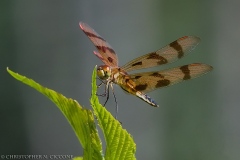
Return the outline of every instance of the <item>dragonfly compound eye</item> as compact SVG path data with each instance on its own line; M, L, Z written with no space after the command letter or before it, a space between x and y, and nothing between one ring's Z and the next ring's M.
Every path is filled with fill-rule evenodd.
M97 69L97 74L99 78L103 80L107 80L111 75L111 70L109 66L105 65L101 66L100 65Z

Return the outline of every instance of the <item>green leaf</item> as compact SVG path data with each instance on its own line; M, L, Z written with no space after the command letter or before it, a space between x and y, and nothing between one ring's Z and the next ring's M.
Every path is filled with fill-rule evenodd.
M106 109L106 108L102 106L99 102L98 98L96 95L97 90L96 79L96 66L95 68L92 77L92 92L91 103L94 110L94 114L96 115L100 127L103 131L104 136L106 141L106 148L105 159L108 160L133 160L135 159L136 145L133 140L132 136L124 129L123 130L122 126L119 121L114 118Z
M56 104L61 111L70 123L84 150L84 157L76 157L73 159L78 159L97 160L104 159L102 152L102 148L100 139L94 121L94 117L91 111L80 106L77 101L70 98L67 98L60 94L50 89L44 87L34 81L33 80L18 74L8 69L7 70L13 77L22 82L32 87L47 97ZM100 104L97 96L96 95L97 90L96 81L96 67L93 72L92 81L92 93L91 102L93 109L94 113L96 116L100 127L103 131L104 136L106 141L106 147L105 160L135 160L136 145L133 140L131 135L124 129L122 127L118 120L113 117L110 112L107 111L105 107Z
M7 68L7 71L15 78L23 83L24 83L30 86L49 98L50 100L54 102L64 115L72 127L74 131L84 150L84 154L83 159L90 160L96 160L105 159L103 158L101 142L94 121L94 117L91 111L80 106L77 101L70 98L67 98L61 94L49 89L42 86L31 79L28 78L13 72Z
M83 158L81 157L74 157L73 160L83 160Z

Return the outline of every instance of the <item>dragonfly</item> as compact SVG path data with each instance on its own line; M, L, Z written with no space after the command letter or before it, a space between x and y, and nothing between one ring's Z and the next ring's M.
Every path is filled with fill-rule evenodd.
M213 67L209 65L201 63L194 63L160 71L144 72L129 74L128 72L140 69L148 68L162 65L170 63L182 58L194 49L200 42L200 38L193 36L184 36L176 40L162 48L156 51L148 53L133 60L129 62L121 67L118 66L118 59L117 55L113 49L107 41L103 38L86 23L80 22L79 25L82 30L88 37L96 47L98 51L93 52L104 64L97 67L97 75L100 79L105 85L105 93L102 95L107 96L104 106L107 102L109 98L109 89L111 86L115 100L116 104L117 103L113 88L113 84L117 84L126 92L136 96L150 105L154 107L159 107L159 105L151 98L145 93L147 93L160 88L166 87L171 85L198 77L207 73L213 69Z

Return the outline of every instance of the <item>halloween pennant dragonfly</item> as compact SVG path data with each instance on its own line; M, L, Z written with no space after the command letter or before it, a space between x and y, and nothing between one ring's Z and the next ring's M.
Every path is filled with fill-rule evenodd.
M170 63L179 59L186 55L197 46L200 41L199 37L191 36L185 36L178 39L174 41L168 45L164 47L159 50L146 54L135 59L129 62L120 68L118 65L118 58L115 52L105 39L104 39L96 32L89 26L85 23L81 22L79 24L84 33L88 36L99 52L95 51L94 50L94 54L105 64L97 67L97 74L99 78L103 81L106 86L105 91L108 95L105 105L109 97L109 86L113 87L113 83L118 84L121 88L127 92L136 96L151 105L155 107L160 107L157 103L147 95L145 93L152 91L156 89L169 86L180 82L198 77L212 70L212 66L206 64L198 63L194 63L170 69L159 71L148 72L129 74L127 72L139 69L147 68L165 64Z

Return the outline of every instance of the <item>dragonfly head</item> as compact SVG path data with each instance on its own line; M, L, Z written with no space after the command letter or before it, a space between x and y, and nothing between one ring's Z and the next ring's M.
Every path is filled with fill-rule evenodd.
M97 69L97 75L100 79L105 80L109 79L109 78L111 75L111 68L107 65L100 65L102 66L98 66Z

